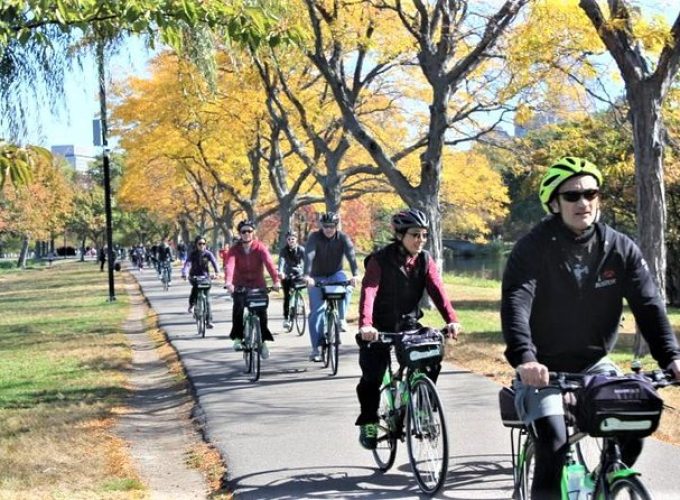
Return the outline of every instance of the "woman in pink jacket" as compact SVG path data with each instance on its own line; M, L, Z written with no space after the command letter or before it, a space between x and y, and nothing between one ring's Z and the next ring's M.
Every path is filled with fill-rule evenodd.
M232 326L230 337L234 342L233 346L236 351L242 350L243 328L243 319L246 294L244 289L266 288L264 269L265 266L274 284L274 289L278 292L280 285L280 280L272 258L266 246L260 241L255 238L255 222L248 220L244 220L239 223L237 228L240 235L240 241L232 246L227 254L225 271L226 275L226 289L233 295ZM269 355L267 341L273 341L273 337L267 325L267 312L264 310L258 313L260 320L263 343L261 353L262 359L267 359Z

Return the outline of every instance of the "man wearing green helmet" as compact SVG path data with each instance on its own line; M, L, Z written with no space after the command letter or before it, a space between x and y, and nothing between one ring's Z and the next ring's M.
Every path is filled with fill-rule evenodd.
M594 164L582 158L563 157L553 163L546 172L540 185L539 198L548 216L517 242L508 260L503 277L501 311L502 328L506 344L505 356L517 372L515 406L525 424L532 427L536 437L536 464L531 492L534 499L559 499L562 468L566 457L566 431L562 398L558 389L534 390L548 384L548 371L595 373L619 371L606 355L614 348L624 297L628 303L655 359L662 368L671 369L680 380L680 350L666 314L664 304L639 248L629 237L600 222L600 190L604 177ZM642 439L628 438L621 440L624 462L631 466L641 451Z

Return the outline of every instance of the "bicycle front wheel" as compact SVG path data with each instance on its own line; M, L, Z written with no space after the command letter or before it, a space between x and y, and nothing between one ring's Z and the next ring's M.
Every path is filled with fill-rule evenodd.
M330 329L328 340L329 358L330 362L331 372L333 376L337 374L339 363L339 346L340 324L338 317L336 315Z
M261 329L259 319L257 316L253 315L251 318L251 367L250 371L252 383L258 380L260 376L261 354L261 348L262 344Z
M525 442L521 449L520 454L517 461L515 475L515 488L513 500L529 500L535 463L534 457L535 453L533 438L527 437Z
M652 500L652 497L650 493L638 477L634 476L629 476L627 477L622 477L614 478L610 484L610 493L606 500ZM594 498L599 498L599 494L597 492Z
M401 424L398 417L400 411L394 408L394 396L395 392L392 386L384 386L380 392L380 400L378 414L379 418L378 427L377 443L376 447L373 451L374 458L380 470L384 472L390 469L393 465L395 460L397 448L397 436L401 429Z
M198 334L201 338L205 336L205 313L206 315L205 306L205 299L202 291L199 291L194 310L197 327Z
M298 336L302 336L305 332L307 323L306 308L303 296L300 292L297 292L296 296L294 321Z
M575 443L576 455L578 462L584 465L587 473L593 472L599 466L604 445L604 439L590 436L586 436Z
M448 468L448 440L445 417L442 404L433 382L428 378L423 376L415 381L411 387L409 407L407 414L407 440L409 459L417 482L420 488L424 493L432 495L439 491L445 482Z

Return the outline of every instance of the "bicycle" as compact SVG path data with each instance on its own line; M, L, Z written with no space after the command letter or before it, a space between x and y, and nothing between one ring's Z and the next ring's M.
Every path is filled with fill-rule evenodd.
M206 327L210 320L211 316L211 307L209 295L209 291L211 287L211 279L207 276L193 277L193 282L197 288L197 292L196 302L194 307L193 316L197 325L198 335L201 337L205 337Z
M409 460L415 478L421 491L429 495L434 495L442 488L447 475L449 450L447 428L443 406L434 382L426 374L426 367L439 363L443 357L443 338L441 334L432 330L432 336L408 335L412 332L392 333L379 333L377 343L395 345L400 368L393 373L391 356L381 384L377 444L372 453L380 470L385 472L391 468L395 461L398 441L406 440Z
M261 364L261 350L263 344L260 319L257 313L268 308L268 293L273 289L270 287L254 289L249 289L242 287L238 287L233 294L245 294L244 315L244 323L243 354L245 366L245 372L251 375L250 379L253 383L259 380Z
M339 305L340 301L344 300L347 292L346 287L352 283L348 280L344 281L332 282L318 282L313 286L321 288L323 299L325 303L325 310L322 326L323 335L320 346L324 369L330 367L332 376L337 374L339 363L339 346L341 342L340 337L341 327L339 313Z
M305 282L297 279L292 281L290 301L288 315L288 322L286 330L286 334L292 332L293 328L296 328L298 336L302 336L306 330L307 317L306 312L306 306L302 292L307 286Z
M621 462L621 451L618 438L632 433L639 437L645 437L656 429L662 408L659 402L658 410L642 411L628 411L622 406L607 409L597 408L597 404L588 404L598 416L597 428L589 429L590 423L585 423L582 415L588 410L582 410L576 405L576 422L566 411L565 418L569 430L567 443L568 449L561 486L563 500L587 498L601 500L610 500L623 497L638 500L651 500L652 496L641 480L638 472ZM514 485L513 500L528 500L533 477L534 455L534 438L530 430L524 426L514 410L514 393L505 387L501 392L501 413L503 424L511 430L513 479ZM558 372L550 374L549 388L557 388L565 395L576 392L582 395L595 374L575 374ZM611 377L617 380L638 382L642 379L647 380L654 389L677 384L670 373L659 370L640 373L638 368L634 373ZM576 481L570 480L570 472L575 470L578 474ZM579 419L581 425L585 430L579 429Z
M163 286L163 290L166 291L169 289L169 285L171 280L171 263L167 261L162 263L161 272L161 281Z

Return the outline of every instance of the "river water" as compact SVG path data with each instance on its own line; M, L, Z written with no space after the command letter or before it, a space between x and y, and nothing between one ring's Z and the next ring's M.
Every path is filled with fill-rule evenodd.
M460 256L454 256L452 252L444 252L444 272L449 272L458 275L486 279L501 280L507 258L501 255L484 255L468 257Z

